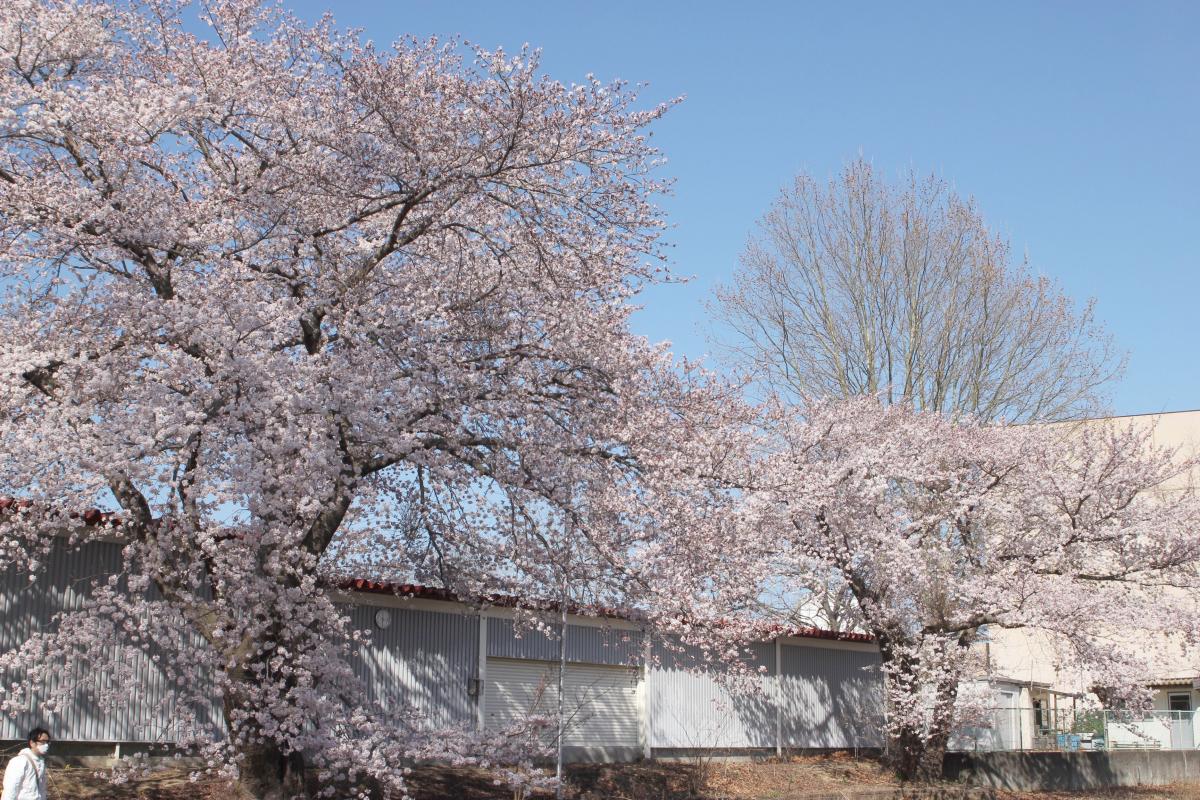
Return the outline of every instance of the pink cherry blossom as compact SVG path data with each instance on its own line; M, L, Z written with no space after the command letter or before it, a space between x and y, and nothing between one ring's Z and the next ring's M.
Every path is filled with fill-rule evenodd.
M647 129L668 106L641 107L627 85L589 80L569 87L540 76L537 53L464 52L460 42L402 40L385 48L338 31L329 19L311 27L254 0L222 0L189 8L163 1L12 0L0 7L0 278L6 290L0 314L0 492L16 498L0 526L0 563L20 565L35 582L51 547L113 536L124 545L121 575L94 586L87 606L0 658L0 670L42 663L62 676L104 668L119 686L131 667L112 661L117 642L154 654L174 681L163 738L204 755L211 769L238 776L250 792L279 793L273 774L303 752L322 775L370 776L403 794L405 766L421 759L528 765L522 732L433 731L417 711L400 730L382 723L347 664L363 635L352 631L328 589L346 576L437 582L470 599L501 592L542 598L568 579L573 601L584 606L635 605L672 592L647 576L672 531L719 529L732 497L713 482L715 466L740 452L738 394L629 332L631 301L642 287L665 278L655 197L665 189ZM117 513L106 525L85 525L74 515L89 507ZM129 692L105 690L92 699L110 710L129 701ZM23 703L20 683L0 695L9 710ZM72 684L64 679L52 703L69 703Z
M741 526L748 553L757 547L759 565L746 573L760 590L789 586L798 597L817 579L832 576L852 593L864 628L880 646L893 755L902 775L938 775L948 735L972 711L957 695L962 680L979 676L975 646L992 627L1047 631L1061 646L1063 664L1084 670L1110 703L1138 704L1155 657L1154 642L1166 647L1169 633L1195 641L1199 632L1195 604L1181 587L1196 588L1200 558L1200 506L1192 491L1165 491L1165 482L1197 466L1195 459L1152 445L1152 430L1116 420L1054 425L992 425L879 403L873 396L834 402L814 402L799 410L776 407L765 419L760 458L745 480ZM1130 630L1145 633L1148 644L1131 647ZM748 591L740 584L731 593L740 598Z

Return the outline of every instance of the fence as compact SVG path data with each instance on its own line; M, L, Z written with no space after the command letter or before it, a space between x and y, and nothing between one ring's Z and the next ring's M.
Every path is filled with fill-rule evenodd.
M1161 711L1145 712L1140 718L1124 712L1105 711L1108 746L1113 749L1123 749L1127 748L1187 750L1196 748L1195 725L1197 711Z
M956 731L950 743L950 749L961 751L1078 751L1131 749L1154 750L1189 750L1197 748L1195 711L1148 711L1138 714L1097 709L1083 710L1028 707L1010 707L992 709Z

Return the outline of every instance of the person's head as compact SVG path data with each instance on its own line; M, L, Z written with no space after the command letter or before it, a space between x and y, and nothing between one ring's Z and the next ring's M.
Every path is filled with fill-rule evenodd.
M29 748L36 754L44 756L48 751L50 746L51 738L49 731L39 727L30 731L27 738Z

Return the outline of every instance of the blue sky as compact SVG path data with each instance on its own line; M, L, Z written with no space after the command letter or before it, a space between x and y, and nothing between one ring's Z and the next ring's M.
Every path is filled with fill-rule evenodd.
M908 167L938 172L976 200L987 217L1041 273L1057 278L1076 299L1096 297L1100 316L1130 356L1128 373L1114 391L1114 411L1135 413L1200 407L1196 336L1200 267L1200 82L1200 2L778 3L525 2L519 3L283 0L306 19L331 9L340 25L364 27L367 36L384 43L402 34L462 36L481 45L515 50L525 43L542 48L544 71L567 83L588 74L651 84L643 94L651 102L685 94L688 99L656 127L655 138L670 160L666 173L677 179L675 195L662 202L671 217L674 269L695 279L685 286L658 287L646 295L635 327L654 339L670 339L678 353L697 358L710 351L706 306L714 285L731 277L747 236L782 186L800 169L826 178L859 152L892 177Z

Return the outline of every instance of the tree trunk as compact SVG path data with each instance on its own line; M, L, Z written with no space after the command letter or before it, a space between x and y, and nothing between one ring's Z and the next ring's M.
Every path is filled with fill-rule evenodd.
M274 742L260 737L257 742L237 748L243 757L239 767L239 777L237 783L238 794L245 800L305 800L309 798L305 776L305 765L303 754L298 752L286 753ZM227 732L234 732L233 712L241 706L234 688L224 698L223 709ZM246 672L239 670L228 675L234 682L247 680Z
M277 746L270 744L261 744L243 749L244 759L241 765L237 788L243 797L258 800L292 800L296 798L308 798L304 774L304 762L301 754L284 755Z
M918 776L922 769L925 753L925 744L920 732L907 727L891 733L888 752L888 760L890 765L903 781L920 780Z
M931 782L939 780L943 774L943 763L949 740L949 730L940 731L924 737L922 731L907 729L891 734L889 749L889 763L902 781Z
M934 704L928 715L928 726L914 727L907 724L889 732L888 762L902 781L930 782L942 779L944 760L952 730L958 687L957 678L948 678L936 686ZM909 658L897 655L890 639L880 637L881 659L885 667L896 666L895 671L888 671L886 680L907 687L911 694L916 666ZM888 695L893 697L904 694L889 687Z

